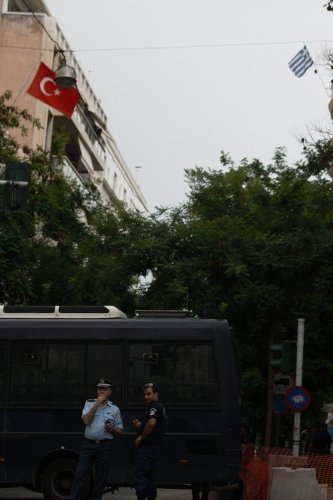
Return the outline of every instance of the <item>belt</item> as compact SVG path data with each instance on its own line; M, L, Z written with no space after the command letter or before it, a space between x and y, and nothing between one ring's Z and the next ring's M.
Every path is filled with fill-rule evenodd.
M93 443L98 444L99 444L105 441L109 441L112 439L98 439L94 440L94 439L85 438L85 440L86 440Z

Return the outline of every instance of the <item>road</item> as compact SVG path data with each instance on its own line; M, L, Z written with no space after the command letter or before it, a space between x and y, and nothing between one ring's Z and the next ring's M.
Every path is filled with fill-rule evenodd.
M44 497L40 494L28 490L22 487L16 487L14 488L0 488L0 496L1 500L42 500ZM192 500L191 490L176 490L158 489L158 500ZM103 496L103 500L136 500L137 498L133 489L127 488L122 488L113 494L109 493Z

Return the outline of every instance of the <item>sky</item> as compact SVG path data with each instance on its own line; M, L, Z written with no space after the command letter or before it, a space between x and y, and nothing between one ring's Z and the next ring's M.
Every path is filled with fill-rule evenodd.
M266 164L270 163L275 149L280 146L286 147L288 162L293 164L303 156L300 139L314 133L319 128L328 130L333 126L328 110L333 72L324 61L323 51L333 46L333 14L324 7L324 1L304 0L93 0L45 0L69 43L108 119L108 126L127 165L139 184L151 212L156 206L172 207L186 201L187 186L183 170L197 167L220 169L220 151L228 153L236 164L244 158L250 160L257 158ZM301 78L297 78L288 67L288 63L305 44L315 64Z

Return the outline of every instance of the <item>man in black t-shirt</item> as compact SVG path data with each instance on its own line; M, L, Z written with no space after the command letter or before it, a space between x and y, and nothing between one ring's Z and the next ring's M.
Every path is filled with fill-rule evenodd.
M148 406L148 408L140 420L133 420L133 424L137 430L137 436L134 443L136 447L135 466L133 477L138 500L154 500L157 495L157 485L156 481L157 465L162 446L166 423L166 411L163 405L159 400L158 389L157 385L153 383L146 383L143 388L144 398L145 402Z
M310 435L308 447L308 451L312 453L325 454L330 454L330 450L331 438L329 433L327 430L327 425L318 422L313 425Z

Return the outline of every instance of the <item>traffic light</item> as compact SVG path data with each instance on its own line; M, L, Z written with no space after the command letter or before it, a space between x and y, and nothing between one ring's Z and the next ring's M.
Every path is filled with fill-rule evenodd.
M6 211L21 211L25 210L27 206L28 196L28 186L24 186L14 183L9 183L4 186L3 199L3 209Z
M295 373L296 371L296 356L297 348L296 341L287 340L283 342L282 347L282 372L285 373L290 373L288 372Z
M20 163L8 162L6 165L5 176L5 180L0 182L3 186L2 207L4 211L23 211L27 208L29 184L31 167L29 163Z
M273 353L277 353L278 356L272 358L270 362L272 367L281 369L282 373L286 373L295 372L296 364L296 341L285 340L280 344L272 344L271 349Z

